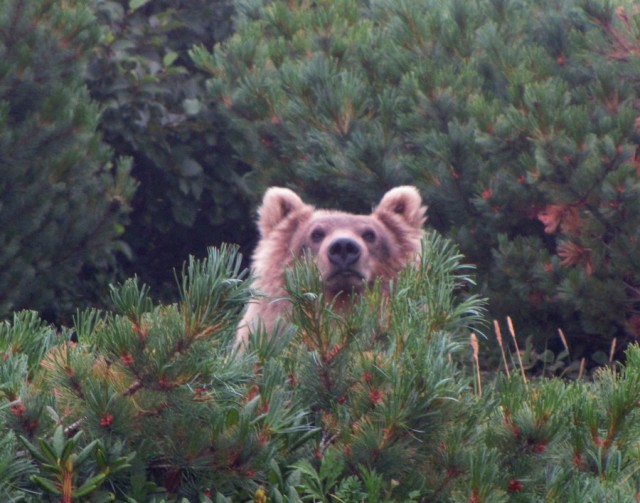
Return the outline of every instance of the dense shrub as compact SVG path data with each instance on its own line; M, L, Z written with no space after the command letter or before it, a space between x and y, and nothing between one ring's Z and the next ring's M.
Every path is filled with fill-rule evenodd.
M529 381L513 365L494 382L476 371L468 336L482 319L482 300L472 297L460 302L454 293L472 281L455 246L432 234L425 238L423 261L402 273L390 302L382 300L376 287L358 302L349 316L341 316L325 304L314 268L302 263L287 277L295 327L274 339L255 333L243 355L229 352L241 307L247 300L249 285L234 249L211 250L204 261L191 260L181 274L178 304L159 305L136 279L112 288L113 312L83 311L76 316L73 328L60 334L30 311L0 325L0 498L9 501L139 501L152 502L311 501L344 502L379 501L484 502L507 501L590 502L635 500L640 482L640 460L637 447L640 388L640 350L634 345L628 352L626 366L597 371L592 382L549 379ZM516 355L504 340L507 357ZM72 329L79 342L68 341Z
M0 4L0 316L4 318L11 310L26 308L42 310L53 318L63 316L79 306L97 301L106 290L107 275L114 264L114 253L124 248L120 241L130 198L135 187L129 176L126 161L117 167L111 165L112 154L96 131L99 109L89 97L84 81L84 71L88 55L97 41L98 33L93 17L83 1L58 2L54 1L30 2L3 0Z
M238 178L245 168L234 159L226 138L225 121L211 104L206 92L204 74L196 70L186 52L197 42L209 47L227 37L233 27L231 19L233 7L229 0L207 1L203 0L137 2L100 0L94 3L102 35L101 42L94 53L88 73L88 82L91 94L104 109L99 126L105 138L118 154L133 158L133 175L141 184L132 202L133 212L124 237L132 249L132 261L121 264L131 274L137 274L156 291L161 287L166 294L174 288L173 268L178 268L189 254L205 255L207 246L225 241L238 243L249 249L253 238L248 199Z
M305 2L243 3L239 8L236 33L211 53L201 46L192 52L196 63L211 74L211 96L225 107L236 135L234 144L241 159L253 168L249 179L256 187L286 183L313 200L361 211L391 186L407 182L419 185L429 205L430 224L456 241L468 259L478 265L481 287L490 299L493 316L512 315L522 334L533 336L535 345L561 348L556 329L563 328L574 356L608 348L615 337L619 348L638 337L639 242L638 145L638 10L595 0L551 1L480 0L476 2L421 0L389 1L315 1L312 8Z

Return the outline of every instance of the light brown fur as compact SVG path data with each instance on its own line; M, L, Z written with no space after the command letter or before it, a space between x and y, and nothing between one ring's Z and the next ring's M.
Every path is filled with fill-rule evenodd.
M364 283L372 284L377 278L381 278L383 286L388 284L408 262L415 260L420 248L426 209L417 190L409 185L392 189L386 193L371 215L356 215L333 210L318 210L304 203L298 195L286 188L272 187L265 194L259 212L258 226L260 233L260 240L253 257L252 269L255 279L254 286L264 296L251 302L239 326L236 338L236 345L244 346L250 333L261 321L268 332L272 331L277 318L285 314L289 306L284 288L286 271L296 258L305 253L311 253L320 271L326 293L330 299L340 292L362 291Z

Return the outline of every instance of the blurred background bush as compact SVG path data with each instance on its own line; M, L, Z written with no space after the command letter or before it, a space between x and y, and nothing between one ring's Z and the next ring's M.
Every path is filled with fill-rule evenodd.
M179 269L190 253L204 257L207 247L225 241L239 243L247 250L252 243L253 227L248 196L241 177L250 167L236 160L227 138L226 121L206 93L204 74L196 70L188 54L194 43L212 47L232 33L232 1L189 0L185 1L99 1L95 2L96 16L102 35L101 42L94 52L88 71L88 84L91 95L103 110L99 128L105 139L119 154L133 158L133 175L140 184L132 203L131 221L123 237L131 248L133 260L121 262L127 275L137 274L159 294L166 296L175 286L173 268Z
M102 139L97 130L100 114L100 106L90 99L84 79L86 65L99 39L99 29L86 2L27 2L4 0L0 2L0 317L22 308L38 309L49 319L62 319L79 306L100 302L106 284L117 269L116 254L128 252L123 237L135 184L129 175L130 160L112 161L118 156Z

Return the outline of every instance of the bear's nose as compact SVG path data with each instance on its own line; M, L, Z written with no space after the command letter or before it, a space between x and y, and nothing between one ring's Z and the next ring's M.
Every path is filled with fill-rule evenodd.
M339 238L332 242L328 251L328 255L330 262L336 266L343 268L350 266L357 262L361 254L361 247L357 242L349 238Z

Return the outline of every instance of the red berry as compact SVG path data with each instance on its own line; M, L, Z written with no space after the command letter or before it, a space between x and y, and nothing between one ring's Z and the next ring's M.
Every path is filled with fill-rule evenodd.
M541 453L545 452L546 448L546 444L544 442L540 442L533 447L533 452L536 453Z
M508 485L508 491L511 493L516 493L521 491L523 487L523 483L520 481L515 479L511 479Z
M131 366L134 362L135 361L132 355L128 353L121 355L121 359L122 363L126 366Z
M108 427L112 425L113 421L113 416L109 414L100 418L100 425L104 427Z
M380 403L383 399L383 394L382 390L373 389L375 390L371 390L369 394L370 398L371 401L374 406Z
M22 403L20 402L10 406L10 408L14 416L18 417L23 415L26 411L26 409Z

